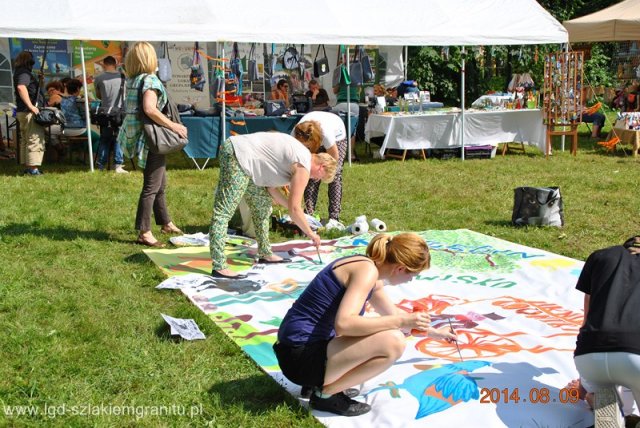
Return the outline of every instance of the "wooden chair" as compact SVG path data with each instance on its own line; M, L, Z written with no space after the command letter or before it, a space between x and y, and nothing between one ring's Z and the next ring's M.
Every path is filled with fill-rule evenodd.
M386 149L384 157L387 158L395 158L400 159L403 161L405 161L407 154L408 150L403 150L403 151L402 155L389 153L389 149ZM421 152L421 156L423 160L426 160L426 155L424 149L415 149L420 151Z
M561 123L555 123L551 122L547 124L546 139L546 147L545 156L548 157L551 152L551 140L553 136L559 135L563 136L567 136L567 135L572 137L571 152L574 156L577 154L578 140L578 127L581 122L571 122L567 124Z
M60 142L67 148L69 155L69 160L71 163L72 158L73 149L79 146L82 151L83 155L83 163L87 163L87 153L88 153L85 149L88 141L88 137L82 134L85 130L85 128L64 128L60 136Z
M524 154L526 153L525 148L524 142L506 142L502 144L502 149L501 153L503 157L507 152L515 151L520 152ZM515 147L511 145L516 145Z

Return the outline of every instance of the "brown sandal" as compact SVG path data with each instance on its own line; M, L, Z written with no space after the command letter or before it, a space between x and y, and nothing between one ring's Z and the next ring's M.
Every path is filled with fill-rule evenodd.
M176 227L172 228L167 228L163 226L160 231L164 234L171 234L182 235L183 233L183 231Z
M138 237L136 241L137 244L146 246L154 248L164 248L166 245L157 240L154 242L149 241L142 237Z

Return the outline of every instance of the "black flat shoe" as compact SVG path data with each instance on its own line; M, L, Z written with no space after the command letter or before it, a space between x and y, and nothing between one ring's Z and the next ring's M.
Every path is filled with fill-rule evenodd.
M212 270L211 275L213 278L228 279L235 279L239 280L248 278L246 274L231 275L226 275L214 270Z
M277 260L273 261L263 258L259 258L258 261L259 264L273 264L286 263L290 263L293 261L292 260L288 258L284 258L280 260Z

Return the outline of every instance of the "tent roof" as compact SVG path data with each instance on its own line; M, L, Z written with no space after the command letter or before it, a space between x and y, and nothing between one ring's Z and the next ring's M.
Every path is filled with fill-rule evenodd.
M4 8L0 21L0 37L43 38L73 40L220 41L318 44L435 45L494 45L560 43L567 42L567 30L534 0L399 0L393 3L386 0L322 0L306 6L293 3L282 5L262 0L245 0L233 5L217 0L114 0L107 1L64 0L22 0L18 5ZM526 17L525 21L513 17Z
M578 18L566 21L563 23L569 33L569 38L570 42L604 41L617 41L640 40L640 0L626 0L600 11Z

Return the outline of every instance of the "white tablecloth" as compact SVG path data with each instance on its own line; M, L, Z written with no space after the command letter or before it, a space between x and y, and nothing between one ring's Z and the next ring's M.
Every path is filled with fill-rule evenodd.
M382 157L387 149L404 149L402 150L460 147L460 134L462 126L462 112L444 112L436 114L412 115L370 115L366 127L366 137L368 142L371 137L384 134L385 138L380 151ZM536 146L544 152L546 134L542 119L542 112L538 109L525 109L521 110L465 111L465 123L464 142L465 146L493 145L504 142L520 141Z

